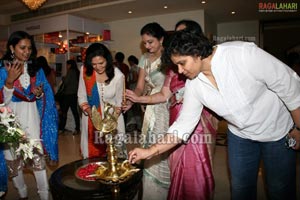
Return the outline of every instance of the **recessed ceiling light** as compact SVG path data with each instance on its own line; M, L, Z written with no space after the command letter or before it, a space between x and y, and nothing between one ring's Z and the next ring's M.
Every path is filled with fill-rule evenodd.
M202 4L205 4L207 2L205 1L201 1Z
M232 16L233 15L237 13L234 11L231 12Z
M128 14L132 14L132 11L128 11Z
M164 9L167 9L169 7L166 5L165 4Z
M87 32L84 34L88 35L91 33Z

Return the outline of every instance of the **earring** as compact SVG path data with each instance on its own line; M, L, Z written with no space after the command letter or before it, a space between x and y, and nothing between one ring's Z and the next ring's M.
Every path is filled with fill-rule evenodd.
M11 52L11 56L10 56L13 61L15 57L15 56L14 52Z

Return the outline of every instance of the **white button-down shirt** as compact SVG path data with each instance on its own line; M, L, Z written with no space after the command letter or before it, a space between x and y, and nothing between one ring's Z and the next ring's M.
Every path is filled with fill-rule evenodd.
M202 72L196 78L187 81L185 90L183 107L178 118L169 129L167 133L173 133L179 135L177 136L186 141L199 120L204 105L228 121L228 128L237 136L258 141L275 141L280 139L285 136L294 123L289 112L300 106L300 78L296 73L283 63L258 47L254 43L240 42L229 42L218 45L211 62L212 73L217 83L218 88L215 88Z

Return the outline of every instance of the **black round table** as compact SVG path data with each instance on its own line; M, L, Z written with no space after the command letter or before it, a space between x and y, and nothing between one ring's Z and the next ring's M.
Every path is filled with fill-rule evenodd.
M53 172L49 180L49 184L53 199L54 200L79 200L102 199L113 199L112 191L111 190L111 186L100 183L96 181L84 181L76 178L75 173L78 168L89 163L101 161L105 161L104 159L96 158L91 159L85 159L72 162L65 165L59 168ZM140 171L134 174L129 180L125 182L120 184L120 199L129 200L133 199L142 189L142 179L143 173L141 169Z

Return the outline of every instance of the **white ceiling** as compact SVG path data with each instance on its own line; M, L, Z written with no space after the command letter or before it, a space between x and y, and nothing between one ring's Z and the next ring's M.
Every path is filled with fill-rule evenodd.
M206 4L202 4L200 0L80 0L48 0L38 11L32 12L23 4L21 0L0 0L0 17L9 20L11 15L14 15L22 13L31 13L33 17L37 15L48 16L69 13L75 15L96 20L100 22L106 22L125 19L164 14L169 13L189 11L201 9L204 9L206 14L210 16L217 23L224 22L248 20L270 20L291 19L300 17L300 11L287 13L288 12L262 12L264 13L258 11L258 2L268 2L264 0L206 0ZM58 7L55 8L55 13L50 15L45 15L46 9L49 9L54 6L60 6L66 8L71 8L70 3L76 3L76 2L80 4L80 8L70 9L67 11L62 11L58 12ZM288 2L285 0L278 0L275 2ZM231 11L236 11L235 15L230 14ZM163 8L164 5L168 5L168 9ZM131 14L127 13L130 9L133 13ZM29 19L31 20L35 18L34 17ZM298 8L300 5L298 2Z

